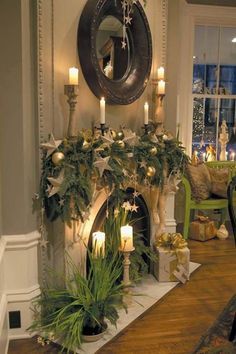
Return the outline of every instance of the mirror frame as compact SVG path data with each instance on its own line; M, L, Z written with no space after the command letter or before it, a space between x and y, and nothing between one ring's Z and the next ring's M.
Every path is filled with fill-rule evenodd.
M132 103L140 97L144 90L148 82L150 74L152 62L152 41L151 34L147 18L141 4L137 1L133 6L132 19L131 24L128 25L126 30L129 42L131 53L130 64L124 76L119 80L111 80L104 75L99 65L96 48L96 38L97 32L101 23L106 16L114 16L123 24L123 13L121 0L88 0L81 14L78 28L77 39L78 51L81 67L86 81L92 92L99 98L104 97L108 104L115 104L126 105Z

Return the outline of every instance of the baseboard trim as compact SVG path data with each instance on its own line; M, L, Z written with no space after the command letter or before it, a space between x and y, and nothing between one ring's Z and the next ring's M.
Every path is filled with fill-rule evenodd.
M2 294L1 298L0 299L0 337L1 335L3 326L6 313L7 313L7 298L6 294Z
M26 330L30 325L32 321L31 301L35 299L40 293L40 287L38 283L38 279L37 250L40 237L40 233L36 230L35 230L24 235L3 235L0 240L0 293L4 295L0 299L0 333L1 345L0 352L5 353L6 348L10 339L16 339L31 338L30 334ZM7 324L8 322L8 311L21 311L21 327L16 329L9 329Z
M5 319L7 315L7 298L6 294L2 294L1 298L0 299L0 338L1 338L3 330L4 324ZM5 338L6 344L4 352L4 354L7 354L8 352L9 340L9 336L8 334Z
M12 340L24 339L28 339L32 338L33 335L36 335L34 334L32 335L28 334L17 334L19 335L15 334L9 334L9 341Z

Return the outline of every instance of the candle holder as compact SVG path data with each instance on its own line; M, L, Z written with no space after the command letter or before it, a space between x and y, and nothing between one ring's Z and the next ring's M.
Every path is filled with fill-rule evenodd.
M69 107L69 120L68 125L67 136L70 138L75 138L77 135L76 125L75 114L75 108L77 103L77 99L79 87L79 85L72 85L68 84L70 85L64 85L64 93L68 98L67 103L68 101Z
M100 130L103 137L104 135L104 133L109 130L109 126L108 128L105 123L100 123L100 127L95 127L97 126L93 127L97 130Z
M124 257L123 264L124 269L123 272L123 284L127 289L131 284L129 274L129 268L131 263L130 260L130 254L135 250L134 246L132 249L126 251L125 249L121 248L119 248L120 252L122 252Z
M151 130L150 124L146 123L148 124L143 124L145 125L140 128L144 129L144 134L147 135Z
M165 93L158 93L158 85L160 81L164 81L163 80L153 79L152 81L153 87L154 85L153 96L155 108L155 112L154 116L155 118L155 122L160 124L164 122L164 115L163 104L163 100L165 96Z
M165 94L161 94L157 93L157 95L158 105L163 106L163 100L165 96Z

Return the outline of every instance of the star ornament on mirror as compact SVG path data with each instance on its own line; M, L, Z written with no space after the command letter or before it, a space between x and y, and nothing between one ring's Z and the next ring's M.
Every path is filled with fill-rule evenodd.
M50 183L51 183L52 187L48 194L48 197L50 197L59 192L62 182L63 184L64 178L64 170L63 168L57 178L51 177L49 177L47 178Z
M125 24L131 24L132 18L128 15L129 16L125 17Z
M128 4L127 0L123 0L122 2L121 0L122 8L122 9L126 9L126 8Z
M110 156L107 157L103 158L102 157L98 157L98 159L94 162L94 166L99 170L99 174L101 178L105 170L113 171L113 170L109 165Z
M126 49L126 47L127 45L125 40L122 40L121 45L122 45L122 49Z
M62 140L55 140L53 135L51 132L50 137L49 142L40 144L40 148L41 146L42 148L47 150L47 153L46 158L50 156L58 147L62 142Z

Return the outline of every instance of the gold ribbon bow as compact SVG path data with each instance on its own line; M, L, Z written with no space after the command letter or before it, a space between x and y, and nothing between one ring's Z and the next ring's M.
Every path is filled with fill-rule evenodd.
M186 241L180 233L162 233L158 238L156 244L157 247L161 247L170 249L171 250L175 250L183 248L187 246L187 242Z

